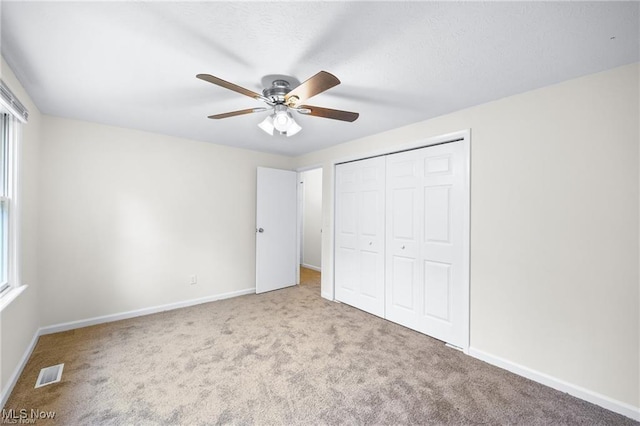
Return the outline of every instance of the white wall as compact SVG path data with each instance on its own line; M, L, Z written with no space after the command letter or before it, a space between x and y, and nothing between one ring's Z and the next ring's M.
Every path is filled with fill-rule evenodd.
M37 304L40 287L37 272L38 255L37 230L39 171L41 115L3 58L1 64L1 77L29 111L30 115L28 123L22 126L22 137L21 144L19 199L21 206L20 241L19 241L22 263L21 274L22 284L27 284L28 288L4 310L0 314L0 395L5 395L11 377L18 367L39 325L40 320Z
M302 254L302 262L304 266L314 269L321 269L321 264L322 212L322 168L310 170L301 173L301 180L303 184L304 191L303 196L303 219L302 242L303 247Z
M640 361L639 272L639 66L634 64L492 102L299 157L295 167L324 163L323 259L322 294L333 299L332 246L333 164L337 159L354 158L422 139L471 128L471 347L635 407L640 407L639 372Z
M43 131L46 136L42 154L42 174L40 232L40 275L42 282L41 300L44 326L255 288L255 207L257 166L289 168L290 158L91 123L45 116ZM198 285L189 285L189 275L198 275Z

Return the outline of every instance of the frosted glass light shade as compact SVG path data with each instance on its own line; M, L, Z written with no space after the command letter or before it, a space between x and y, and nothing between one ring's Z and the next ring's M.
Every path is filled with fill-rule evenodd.
M287 137L293 136L294 135L298 133L302 128L291 118L291 123L286 133Z
M273 117L269 114L262 122L258 124L258 128L259 127L269 135L273 135L274 131Z

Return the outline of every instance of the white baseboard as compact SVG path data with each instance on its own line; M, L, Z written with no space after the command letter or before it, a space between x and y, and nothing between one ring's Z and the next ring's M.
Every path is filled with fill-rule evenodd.
M334 299L330 293L321 293L321 297L330 301L334 301Z
M468 355L509 371L516 374L563 392L635 420L640 422L640 407L635 407L629 404L615 400L609 397L540 372L471 347L468 350Z
M84 327L99 324L142 316L196 305L249 294L255 294L255 288L249 288L247 289L194 299L131 311L64 323L40 328L36 331L19 364L16 368L7 385L0 396L0 408L4 408L5 404L33 351L40 336Z
M182 308L215 301L255 293L255 287L241 290L215 295L152 307L120 313L102 316L81 320L58 324L41 328L40 335L45 335L94 325L137 317Z
M39 332L41 330L36 330L32 339L30 343L26 349L19 363L9 381L5 389L2 390L2 394L0 396L0 408L4 408L5 404L20 376L35 347L37 342L40 335Z
M316 266L304 263L302 263L301 266L305 268L320 272L321 272L321 267Z

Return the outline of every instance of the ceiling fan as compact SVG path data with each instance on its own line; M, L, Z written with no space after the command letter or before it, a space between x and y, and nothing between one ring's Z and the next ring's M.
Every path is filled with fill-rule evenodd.
M262 95L214 76L207 74L199 74L195 77L266 103L268 107L251 108L207 116L212 119L222 119L247 114L267 111L271 109L273 112L258 125L263 130L270 135L274 135L274 130L289 137L299 132L302 128L294 121L291 111L295 111L301 114L350 122L354 121L359 117L359 113L319 107L303 104L310 98L340 84L339 79L327 72L321 71L293 89L287 80L279 79L274 80L271 87L264 89Z

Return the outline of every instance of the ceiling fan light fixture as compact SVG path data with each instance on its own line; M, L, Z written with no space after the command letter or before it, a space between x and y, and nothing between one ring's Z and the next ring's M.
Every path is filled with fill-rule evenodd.
M265 132L270 135L273 135L274 131L273 115L268 115L262 122L258 124L258 127L262 129Z
M268 134L273 135L274 131L278 131L281 135L285 135L288 137L295 135L302 129L295 121L287 106L279 104L274 107L274 113L265 118L258 126Z

